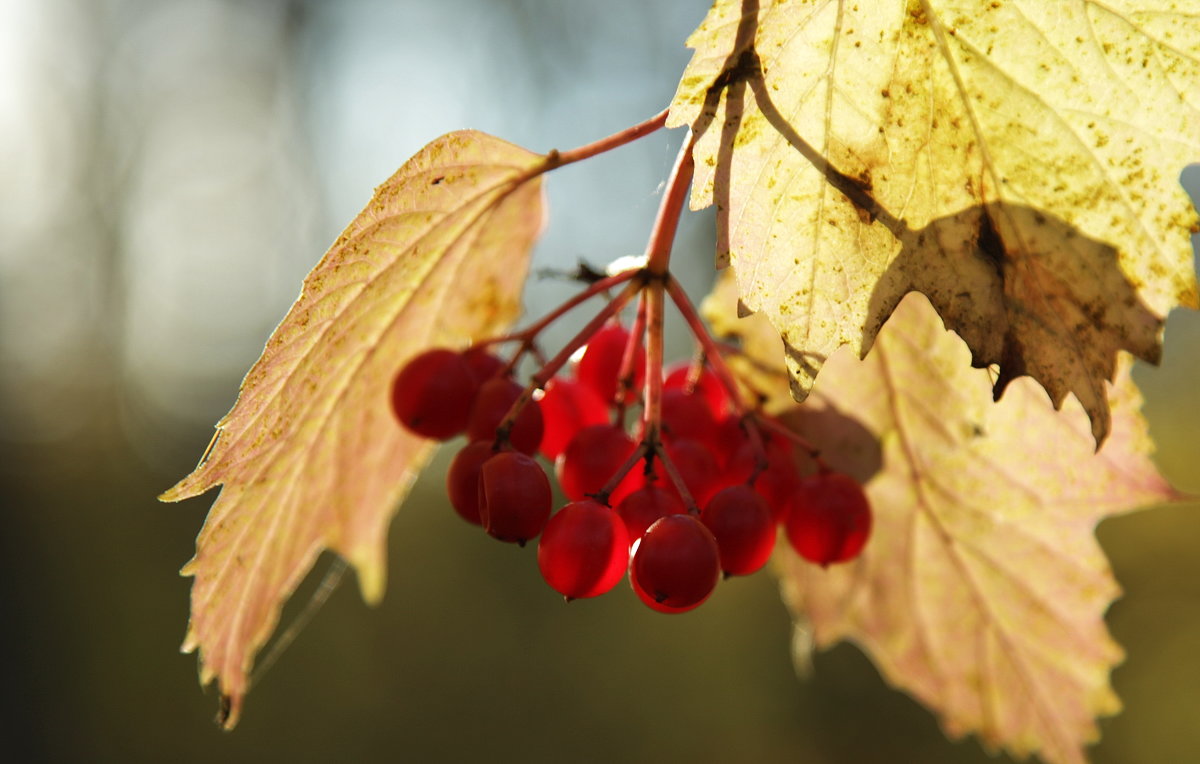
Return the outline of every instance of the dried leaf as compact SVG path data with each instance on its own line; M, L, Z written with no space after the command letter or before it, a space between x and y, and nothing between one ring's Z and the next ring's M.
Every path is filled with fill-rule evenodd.
M1083 2L896 0L854 3L719 0L688 43L696 50L674 100L668 125L690 124L699 133L692 207L718 204L719 254L736 264L744 308L765 314L784 338L795 399L802 401L829 355L845 344L862 358L901 297L914 289L927 295L946 323L967 341L974 366L999 365L996 396L1016 377L1029 374L1042 383L1057 406L1072 392L1088 412L1097 444L1110 428L1104 389L1122 349L1155 363L1160 356L1163 318L1174 305L1198 307L1189 233L1198 230L1196 214L1177 180L1182 167L1200 157L1200 0L1130 0L1104 4Z
M224 485L197 540L197 553L182 572L194 576L191 618L183 650L200 650L202 684L217 678L228 711L222 714L227 729L237 722L254 655L274 630L282 605L325 547L339 553L356 568L364 598L373 603L382 597L385 580L386 533L389 521L428 457L431 444L400 429L389 409L390 379L408 358L433 345L457 346L498 331L516 317L530 249L544 222L539 176L546 158L481 133L463 130L434 140L384 183L303 282L302 292L245 378L236 405L218 424L215 439L196 470L159 498L178 501Z
M969 368L966 345L944 327L925 298L912 294L899 305L865 361L843 350L829 360L813 395L791 419L835 467L865 481L875 518L873 534L857 562L822 570L784 548L775 560L785 600L797 620L798 636L824 648L846 638L861 646L889 681L937 712L949 736L977 732L989 746L1000 746L1020 756L1034 751L1049 762L1083 762L1083 746L1099 736L1093 718L1120 710L1108 676L1123 654L1106 630L1102 615L1120 591L1093 531L1102 518L1179 497L1160 476L1149 458L1151 447L1139 410L1140 398L1123 362L1111 394L1113 433L1095 454L1087 416L1076 404L1056 413L1042 389L1028 379L1014 381L1003 401L992 403L990 372ZM778 336L762 317L736 321L729 279L705 307L717 330L740 335L756 361L774 364L780 388L784 372L778 353Z

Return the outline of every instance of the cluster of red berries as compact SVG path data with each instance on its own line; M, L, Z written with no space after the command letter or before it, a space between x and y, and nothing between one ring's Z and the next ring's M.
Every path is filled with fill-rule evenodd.
M708 599L722 575L750 575L764 566L772 553L780 523L795 551L821 566L856 558L869 536L872 512L857 481L810 460L811 475L799 466L807 454L788 437L786 429L757 413L739 414L717 376L704 363L669 367L660 389L658 427L648 432L646 414L638 418L636 438L625 427L626 410L637 405L646 367L639 339L614 320L594 333L569 375L554 376L537 392L516 382L510 365L481 346L461 352L435 348L413 358L396 374L391 391L392 409L402 425L419 436L443 440L465 433L469 442L456 454L447 474L447 492L456 513L500 540L522 544L540 536L536 558L546 583L569 599L593 597L612 589L628 571L633 590L651 608L668 614L690 610ZM549 460L568 503L552 515L552 486L536 455Z

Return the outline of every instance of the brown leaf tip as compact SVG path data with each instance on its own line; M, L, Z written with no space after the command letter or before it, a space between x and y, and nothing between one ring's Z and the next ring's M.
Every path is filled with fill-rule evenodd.
M236 718L234 710L234 702L232 696L222 693L219 699L218 710L215 720L216 724L226 731L232 730L236 723Z

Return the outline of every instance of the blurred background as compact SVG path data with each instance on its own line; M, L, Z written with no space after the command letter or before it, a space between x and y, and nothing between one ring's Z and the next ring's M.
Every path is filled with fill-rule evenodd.
M217 698L197 688L194 657L177 653L187 618L189 581L179 577L212 497L166 506L154 498L192 468L266 338L296 296L301 278L379 184L428 140L455 128L476 127L537 151L577 146L648 117L667 104L689 55L682 42L707 11L707 2L442 0L436 3L369 0L0 0L0 500L5 504L0 592L6 704L0 726L11 761L632 761L979 762L992 760L974 740L946 741L930 713L884 685L866 658L847 645L817 656L814 676L798 681L789 662L790 624L768 574L731 582L695 614L666 619L637 604L629 591L568 607L541 582L531 554L473 533L445 506L437 462L392 524L389 595L377 610L363 606L351 576L250 696L240 728L224 735L212 724ZM1108 624L1129 655L1113 676L1127 711L1104 722L1096 762L1186 761L1200 757L1200 517L1192 503L1107 520L1098 532L1127 594L1111 608ZM549 178L550 223L533 267L563 269L641 251L680 135L666 132ZM1200 316L1173 315L1162 369L1138 368L1162 470L1180 488L1199 493ZM711 216L688 215L676 250L695 294L711 280ZM574 287L542 278L529 286L529 312L539 313ZM293 616L330 562L325 557L284 616ZM1196 198L1200 167L1182 174Z

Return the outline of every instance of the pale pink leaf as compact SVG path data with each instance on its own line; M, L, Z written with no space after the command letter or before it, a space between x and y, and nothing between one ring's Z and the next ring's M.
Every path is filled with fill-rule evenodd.
M547 158L475 131L448 134L429 144L386 181L304 280L300 297L271 336L262 355L246 375L235 407L219 423L212 443L195 471L160 497L175 502L223 485L198 538L196 554L182 572L195 577L185 652L199 649L203 684L217 678L225 705L224 725L231 728L238 719L255 654L277 626L281 606L325 548L333 550L354 565L365 600L378 602L384 590L386 538L388 523L430 454L431 443L405 432L393 418L389 403L390 380L406 359L431 346L459 347L501 330L516 317L531 247L544 222L540 176Z
M1104 625L1104 612L1120 591L1093 531L1103 518L1178 497L1150 461L1151 446L1125 361L1110 392L1113 431L1096 454L1087 415L1077 404L1056 412L1043 389L1029 379L1016 380L1000 402L992 403L990 371L970 368L966 344L945 328L926 298L912 294L899 305L865 361L844 350L830 358L810 399L800 408L777 397L774 403L797 429L820 446L833 466L864 481L874 514L873 534L859 560L825 569L803 561L782 543L776 561L786 602L796 618L799 647L809 640L823 648L845 639L860 644L889 682L908 692L938 714L948 735L976 733L988 744L1022 755L1034 752L1050 762L1084 762L1084 747L1098 736L1094 718L1120 710L1108 676L1123 655ZM784 377L777 334L760 316L735 320L729 280L706 307L718 331L742 336L749 354L759 362L758 385L766 385L772 365L778 389Z

